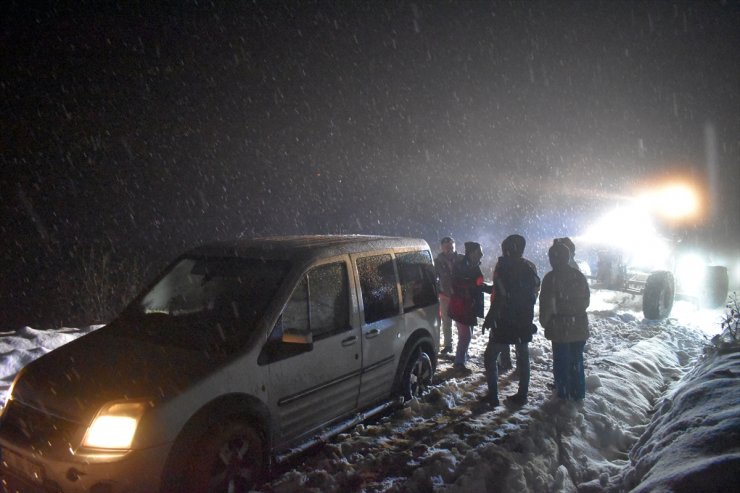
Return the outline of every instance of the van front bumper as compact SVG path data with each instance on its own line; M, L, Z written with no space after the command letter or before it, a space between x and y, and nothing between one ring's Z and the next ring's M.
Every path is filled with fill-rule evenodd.
M159 491L162 473L171 445L167 444L145 449L132 451L123 456L108 460L89 460L83 461L57 460L47 457L40 457L27 450L16 448L4 441L0 441L0 492L7 493L155 493Z

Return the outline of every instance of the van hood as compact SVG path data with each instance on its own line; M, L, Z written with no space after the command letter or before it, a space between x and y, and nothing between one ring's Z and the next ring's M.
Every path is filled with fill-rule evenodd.
M205 352L153 344L139 339L117 336L114 332L102 328L57 349L32 362L23 369L13 388L13 399L42 411L79 422L89 422L104 403L117 400L143 399L154 403L172 398L223 363L223 358L218 358Z

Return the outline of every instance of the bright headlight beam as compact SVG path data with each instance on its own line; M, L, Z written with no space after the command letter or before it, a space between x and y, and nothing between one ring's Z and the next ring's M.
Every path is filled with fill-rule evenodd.
M703 257L697 253L691 252L682 255L678 258L676 263L675 274L678 281L682 286L683 291L689 294L695 295L699 295L701 286L704 284L704 278L706 271L706 263Z
M614 209L605 215L592 225L584 235L584 239L592 243L606 244L626 249L633 245L637 239L650 238L656 236L655 228L649 216L642 208L633 206L619 207Z
M639 266L650 266L654 268L666 268L670 255L670 250L664 238L659 235L646 209L638 203L633 203L628 206L618 207L609 212L593 224L579 239L592 245L605 246L617 249L626 256L626 260L632 265Z
M102 407L88 428L82 442L83 447L100 449L125 450L131 448L139 421L145 409L144 402L120 402L118 403L110 403Z
M132 417L118 416L108 416L104 415L97 417L89 427L83 443L84 446L94 448L119 449L126 449L130 448L137 426L138 420Z
M699 209L699 199L696 193L690 186L683 184L673 184L655 190L651 190L643 194L642 200L648 207L664 217L675 220L687 218L696 215Z

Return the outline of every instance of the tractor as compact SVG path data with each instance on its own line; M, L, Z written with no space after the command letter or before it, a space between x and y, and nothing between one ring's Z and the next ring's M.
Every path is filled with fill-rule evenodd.
M702 307L713 308L724 306L729 290L728 268L712 261L712 254L699 246L705 238L699 234L694 222L701 214L701 200L696 188L685 182L675 182L650 187L635 197L622 202L613 210L609 211L576 240L586 252L589 260L580 264L594 287L622 291L642 296L643 317L652 320L664 319L670 315L675 299L688 299ZM658 230L658 218L662 221L663 231Z

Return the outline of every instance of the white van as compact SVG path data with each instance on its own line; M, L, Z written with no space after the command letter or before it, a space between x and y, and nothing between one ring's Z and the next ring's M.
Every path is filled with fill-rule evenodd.
M435 274L430 248L424 240L373 236L302 236L252 239L202 246L180 256L111 323L34 361L18 374L0 421L0 471L6 491L41 492L207 492L246 491L263 477L271 464L321 441L392 405L422 393L431 382L435 368L439 336L439 312Z

